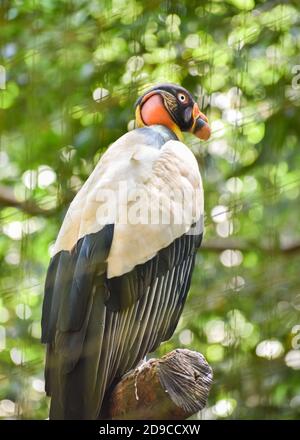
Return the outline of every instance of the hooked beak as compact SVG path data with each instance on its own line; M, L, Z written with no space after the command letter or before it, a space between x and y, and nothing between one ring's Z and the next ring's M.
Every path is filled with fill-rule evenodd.
M206 116L200 111L197 103L195 103L193 107L192 118L193 116L193 124L190 130L194 135L203 140L208 140L211 134L211 130L208 124L208 120Z

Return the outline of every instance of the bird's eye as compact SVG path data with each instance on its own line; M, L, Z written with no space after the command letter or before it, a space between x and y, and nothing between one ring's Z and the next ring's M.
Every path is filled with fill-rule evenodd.
M185 103L187 102L187 98L186 95L182 94L184 93L179 93L177 96L180 102Z

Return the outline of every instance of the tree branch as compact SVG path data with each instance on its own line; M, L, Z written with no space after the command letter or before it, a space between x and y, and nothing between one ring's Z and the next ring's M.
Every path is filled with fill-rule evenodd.
M108 401L106 419L129 420L184 420L205 407L212 381L212 370L203 356L199 353L185 349L177 349L167 354L160 359L151 359L125 375L113 390Z
M201 251L214 252L221 252L227 249L239 250L242 251L256 251L273 254L274 255L290 255L300 252L300 241L296 241L293 245L285 246L282 245L277 247L265 245L261 243L258 245L257 243L233 237L225 238L220 238L209 239L204 241L201 246ZM56 214L60 207L53 209L46 209L42 208L33 200L21 201L16 198L12 189L6 186L0 185L0 207L14 207L30 215L38 215L46 217L50 217Z
M284 246L282 245L277 247L273 246L266 245L261 242L259 246L254 242L245 240L238 238L230 237L228 238L217 238L209 239L204 241L201 246L200 251L204 250L210 252L221 252L228 249L244 251L257 251L271 254L276 255L289 255L300 252L300 241L296 241L292 245Z
M0 185L0 206L7 207L14 207L30 215L40 215L48 217L52 216L56 211L56 209L51 209L47 210L40 207L32 200L22 201L19 200L15 197L14 192L11 188Z

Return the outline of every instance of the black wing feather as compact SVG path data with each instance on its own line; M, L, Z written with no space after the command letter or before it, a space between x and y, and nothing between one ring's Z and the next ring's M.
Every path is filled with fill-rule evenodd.
M137 266L129 273L110 279L106 279L106 261L112 240L113 226L109 225L98 233L89 235L80 240L71 253L63 251L54 257L50 264L46 281L42 323L43 329L43 341L48 343L46 367L46 387L48 394L52 396L50 418L98 418L105 413L105 393L121 376L137 365L146 354L156 349L159 344L171 336L177 325L188 291L196 253L201 241L201 232L193 235L186 234L176 240L146 263Z

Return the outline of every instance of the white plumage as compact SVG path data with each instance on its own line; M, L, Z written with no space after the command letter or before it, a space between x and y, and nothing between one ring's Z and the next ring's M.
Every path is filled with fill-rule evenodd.
M69 207L54 247L54 255L62 250L71 250L78 240L88 234L100 231L108 221L106 217L108 204L112 208L113 201L109 198L109 194L114 194L114 199L117 203L109 217L111 223L115 224L113 242L109 253L107 274L108 278L119 276L128 272L137 265L148 261L161 249L167 246L190 229L191 225L203 217L203 195L202 182L196 159L186 145L178 141L170 140L160 149L153 148L146 144L144 136L134 131L124 135L109 147L82 188L77 194ZM151 224L151 210L157 205L160 218L159 224ZM133 223L131 218L123 218L133 213L140 208L138 223ZM131 205L139 194L145 196L147 200L141 200L135 207ZM162 216L171 220L163 225ZM123 205L122 211L119 205Z

